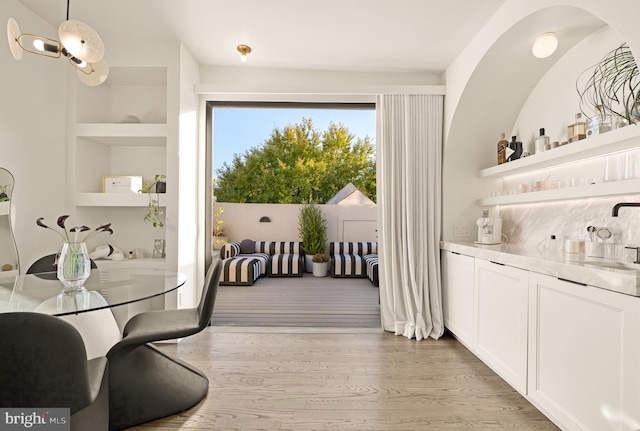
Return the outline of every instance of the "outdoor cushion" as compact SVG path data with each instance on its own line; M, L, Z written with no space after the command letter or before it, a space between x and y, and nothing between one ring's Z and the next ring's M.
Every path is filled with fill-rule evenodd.
M222 265L223 267L219 285L252 285L259 276L260 274L260 262L258 259L250 257L233 257L222 260Z
M248 239L246 239L240 242L240 253L243 254L250 254L255 252L255 241Z
M271 256L270 267L270 276L302 276L304 272L304 257L300 254L289 254L279 253Z
M232 243L227 243L223 245L220 249L220 258L223 259L229 258L237 255L240 254L240 243L238 242L234 242Z

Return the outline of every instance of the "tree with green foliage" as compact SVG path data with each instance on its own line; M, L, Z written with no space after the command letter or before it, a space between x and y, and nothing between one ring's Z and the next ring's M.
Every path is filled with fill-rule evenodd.
M230 166L225 162L221 168L217 170L217 182L216 197L219 202L300 204L311 202L325 203L350 182L375 202L376 192L376 176L375 149L369 137L357 138L341 123L331 123L326 131L320 131L314 128L311 119L303 118L301 123L286 126L282 129L275 128L268 139L260 147L253 147L242 154L235 154Z

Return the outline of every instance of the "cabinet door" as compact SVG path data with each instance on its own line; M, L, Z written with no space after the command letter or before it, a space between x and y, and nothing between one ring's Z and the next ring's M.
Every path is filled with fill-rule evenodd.
M498 374L522 394L526 394L527 374L528 272L523 270L487 261L475 259L474 315L473 352Z
M561 280L553 277L532 273L530 279L529 385L529 398L544 412L567 430L620 431L634 431L640 428L640 298Z
M470 348L472 340L473 312L474 258L447 251L442 251L441 256L442 274L443 308L444 320L446 328L453 333L460 342Z

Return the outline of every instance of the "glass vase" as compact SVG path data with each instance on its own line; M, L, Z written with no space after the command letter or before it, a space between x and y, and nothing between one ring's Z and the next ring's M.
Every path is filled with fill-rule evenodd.
M83 288L84 283L90 275L91 267L91 263L86 244L83 242L64 242L57 265L57 277L64 285L63 292L77 291Z

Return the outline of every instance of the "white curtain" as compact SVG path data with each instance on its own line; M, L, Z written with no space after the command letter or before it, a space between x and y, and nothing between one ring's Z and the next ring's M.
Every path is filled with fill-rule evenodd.
M442 309L440 271L441 187L443 95L380 95L377 101L377 203L379 219L378 241L381 319L384 330L419 340L430 337L438 339L444 332Z

